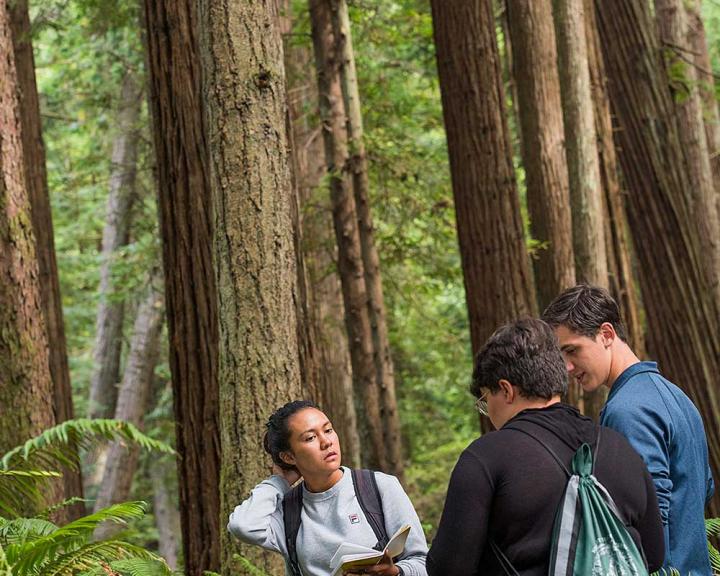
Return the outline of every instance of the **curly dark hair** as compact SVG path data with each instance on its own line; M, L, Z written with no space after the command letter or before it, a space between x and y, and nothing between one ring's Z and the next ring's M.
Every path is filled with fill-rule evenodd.
M281 452L285 452L290 450L290 446L289 442L290 432L288 425L288 421L291 416L302 410L309 408L319 408L316 404L308 400L296 400L287 403L278 409L270 416L266 425L267 429L263 439L263 446L265 451L270 454L274 463L284 469L294 469L295 467L283 461L280 456Z
M563 395L567 392L568 375L557 340L552 328L543 320L532 318L523 318L502 326L496 330L476 356L470 392L476 397L480 397L484 388L494 392L500 389L499 380L505 379L518 388L523 397L549 399L556 395Z

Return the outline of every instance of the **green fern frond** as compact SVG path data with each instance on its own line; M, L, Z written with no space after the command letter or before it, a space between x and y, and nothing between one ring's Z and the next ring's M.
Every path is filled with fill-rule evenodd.
M36 467L40 464L54 464L55 466L43 466L51 468L60 464L74 470L78 468L77 449L82 448L88 449L102 441L124 441L148 450L170 453L174 453L173 449L167 444L151 438L141 432L132 423L110 419L75 419L66 421L45 431L36 437L6 453L0 460L0 470L25 469L23 463L31 463Z
M246 572L252 576L269 576L265 571L260 568L256 566L248 559L241 555L237 554L233 554L233 558L238 561L241 566Z
M135 558L165 563L162 559L139 546L112 539L96 542L92 542L52 559L43 565L41 572L43 576L74 576L79 573L90 571L104 564L109 565L121 559L128 559ZM25 572L19 571L18 576Z
M46 519L59 510L80 503L84 504L92 501L92 500L79 497L72 497L67 499L66 499L59 503L49 507L39 513L36 517Z
M120 560L112 562L108 565L113 571L123 576L172 576L172 572L165 562L161 560L154 560L143 558L130 558L132 559ZM102 567L97 567L92 570L83 573L79 576L105 576L108 572Z
M705 518L705 525L706 533L708 537L716 536L720 535L720 518Z
M8 546L6 551L9 562L14 567L25 568L29 566L39 566L51 561L63 552L68 553L86 546L86 542L101 523L108 521L119 523L141 518L145 514L146 506L145 502L129 502L110 506L99 511L71 522L40 538L25 543Z
M14 576L11 568L7 560L4 549L2 545L0 545L0 576Z
M45 519L35 518L19 518L11 520L0 519L0 544L6 545L21 544L46 536L55 531L59 527Z
M720 572L720 552L708 541L708 547L711 566L714 573Z

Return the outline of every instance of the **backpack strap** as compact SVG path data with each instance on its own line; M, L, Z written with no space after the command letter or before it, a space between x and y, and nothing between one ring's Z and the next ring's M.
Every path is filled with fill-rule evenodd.
M528 436L533 439L545 448L548 453L552 456L562 469L568 477L573 476L556 453L544 442L537 437L526 431L520 428L511 426L506 426L502 428L505 429L514 430L524 434Z
M297 536L300 527L303 497L303 484L300 483L285 494L282 505L283 509L283 519L287 549L292 576L302 576L300 571L296 545Z
M351 473L356 496L359 504L379 543L374 547L378 550L383 550L387 544L389 540L386 529L381 497L374 472L366 469L352 469Z
M489 542L492 549L498 561L506 576L519 576L519 573L517 571L492 538Z

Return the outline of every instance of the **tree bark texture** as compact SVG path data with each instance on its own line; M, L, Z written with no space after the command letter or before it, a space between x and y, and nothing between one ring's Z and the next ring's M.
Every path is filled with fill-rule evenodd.
M322 125L315 115L306 111L316 109L318 100L317 81L314 74L307 74L314 66L312 51L287 41L285 47L285 65L288 82L288 96L294 144L293 156L304 236L301 246L307 267L309 287L308 297L311 322L316 340L318 376L322 408L327 413L339 435L345 464L358 469L361 465L360 452L360 440L357 429L357 418L353 398L352 375L347 333L343 323L344 311L340 281L337 271L337 246L334 236L329 196L321 185L326 171L322 133Z
M282 43L278 26L276 1L266 0L250 3L238 3L227 0L200 1L200 50L210 158L210 178L214 210L214 258L219 304L219 370L222 460L220 486L222 519L231 511L268 472L268 460L261 457L266 418L276 407L301 395L296 309L297 281L292 218L293 193L287 149L285 84ZM256 565L272 573L280 572L279 561L256 547L240 546L240 552ZM232 573L235 562L231 556L238 549L225 530L221 537L222 573Z
M159 285L159 277L153 277L146 295L138 308L122 383L119 391L114 418L129 422L142 429L145 413L147 412L155 368L158 360L164 312L162 289ZM112 504L129 500L132 483L137 467L139 448L135 446L128 446L121 442L114 442L110 444L102 481L95 503L95 512ZM118 531L120 525L113 523L105 523L96 530L95 535L99 538L105 538Z
M556 0L555 7L562 100L572 216L573 244L576 280L608 288L608 274L604 224L603 192L600 177L599 161L590 78L583 0Z
M326 163L330 181L330 192L335 233L338 250L338 266L342 287L346 326L349 341L359 429L364 449L364 466L390 472L388 457L385 451L383 426L381 419L381 399L374 359L374 349L358 220L351 179L345 109L339 68L342 56L333 28L331 0L310 0L312 32L318 82L320 116L323 123Z
M600 36L608 71L611 103L619 124L618 137L619 157L629 192L629 218L639 262L639 275L648 326L648 349L657 359L664 374L688 393L702 414L708 439L711 466L715 477L720 473L720 406L715 381L720 369L720 333L718 304L704 274L697 230L686 193L689 183L674 115L674 107L648 6L643 1L605 0L595 4ZM716 497L710 512L716 516L720 510Z
M681 146L684 153L690 185L687 193L690 197L692 215L696 223L697 231L701 244L701 254L705 261L704 270L719 302L720 298L720 225L718 218L716 195L717 191L712 171L703 115L703 105L699 90L699 78L692 58L693 40L690 36L689 18L682 0L655 0L656 16L661 43L670 77L671 92L674 98L676 120Z
M609 288L613 296L618 303L626 326L629 344L640 358L645 356L645 341L638 287L632 263L633 248L628 226L625 202L627 192L621 189L608 93L606 72L597 30L593 0L585 0L585 11L589 64L599 153L605 212L605 238L607 247Z
M160 556L165 559L171 569L176 571L178 564L178 536L180 532L180 513L173 499L168 486L170 477L175 471L164 458L149 465L149 473L151 478L153 490L153 513L158 534L158 551Z
M689 20L689 29L688 38L692 56L692 63L695 67L698 80L698 85L703 105L703 114L707 141L716 191L720 188L720 118L717 99L715 93L715 78L712 68L705 29L701 14L701 0L690 0L683 5L687 11ZM717 193L717 211L720 216L720 193Z
M533 238L540 243L535 263L535 277L540 308L542 309L563 290L575 284L575 277L568 175L564 149L564 133L557 63L557 55L550 0L513 0L507 4L510 34L513 46L514 66L518 81L519 113L527 187L527 198Z
M184 563L187 576L202 576L204 571L220 571L220 534L224 529L220 515L220 455L218 365L218 311L216 282L213 269L212 208L207 139L203 118L197 7L194 1L145 0L145 14L148 62L158 189L158 203L162 241L169 342L169 359L172 377L174 411L175 415L178 480Z
M444 119L447 135L457 226L474 355L497 327L519 316L537 313L534 297L533 285L524 238L519 199L513 167L510 137L503 109L505 98L491 0L468 2L461 0L433 0L431 4Z
M138 121L142 103L142 90L135 72L128 69L124 75L117 117L117 131L113 145L109 193L106 208L106 220L103 232L100 277L100 301L97 314L94 353L94 368L91 377L88 407L90 418L111 417L114 412L117 397L122 346L122 329L124 310L123 302L116 297L113 276L113 265L117 250L127 244L129 239L131 210L136 192L137 153L140 136Z
M53 384L51 375L38 266L29 195L25 180L22 135L22 116L18 94L18 83L8 2L0 3L0 130L0 455L55 424L53 405Z
M52 218L46 168L45 148L43 144L39 101L36 81L28 4L27 0L18 0L10 3L10 11L22 128L23 153L25 169L25 179L30 200L39 272L39 280L45 324L48 337L50 369L54 387L53 406L56 423L61 423L74 417L59 280L55 251ZM79 471L63 469L63 479L65 490L65 498L82 497L82 479ZM62 520L72 520L81 516L85 511L82 503L63 509L64 516Z
M374 358L381 398L381 416L389 471L402 480L404 468L400 422L397 404L394 371L390 348L379 256L374 237L374 227L371 213L367 154L365 149L363 124L348 8L345 0L333 0L333 30L341 57L340 74L346 118L347 135L350 154L350 165L359 229L371 327L373 339Z

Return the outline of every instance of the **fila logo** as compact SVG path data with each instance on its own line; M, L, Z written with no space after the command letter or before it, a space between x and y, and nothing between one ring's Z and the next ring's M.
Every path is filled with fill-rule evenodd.
M350 513L349 518L351 524L356 524L360 522L360 519L358 514L351 514Z

